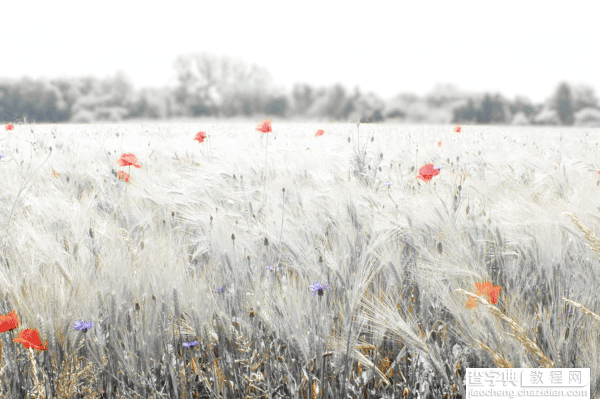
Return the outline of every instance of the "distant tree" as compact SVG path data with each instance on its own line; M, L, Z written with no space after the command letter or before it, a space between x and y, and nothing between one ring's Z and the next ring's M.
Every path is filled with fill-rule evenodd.
M460 100L465 99L465 94L461 91L454 85L449 83L443 84L436 84L432 91L426 95L425 99L428 106L438 108L453 104Z
M485 94L484 98L480 107L477 113L477 124L488 124L491 122L492 118L493 107L493 103L489 95L490 94Z
M171 117L170 103L171 101L171 95L170 91L166 89L148 88L142 88L137 94L137 98L129 109L128 118L165 119Z
M5 80L0 83L0 119L7 121L16 121L18 117L21 117L20 113L21 103L20 96L17 88L13 81Z
M283 117L287 115L288 107L288 98L282 94L277 96L272 97L267 103L264 112L268 115L274 115L278 116Z
M311 106L315 100L315 89L308 84L295 84L292 90L292 95L294 114L300 116L305 115L308 110Z
M179 83L176 89L176 100L190 112L192 116L210 115L216 113L217 103L218 99L215 96L215 90L220 78L218 69L221 67L221 59L215 55L204 53L194 53L196 54L180 55L175 61L174 65Z
M567 83L563 82L557 88L551 102L551 109L556 110L561 124L566 125L573 125L574 121L574 110L572 97L571 93L571 89Z
M529 117L536 112L533 104L527 97L517 96L513 102L509 104L510 113L514 115L521 112L527 117Z
M337 84L325 89L320 89L317 93L315 101L309 109L306 114L310 117L332 118L338 120L346 120L352 110L352 99L346 95L344 87L339 84Z
M78 123L93 123L95 119L94 112L91 111L87 109L82 108L75 112L72 116L70 120L71 122Z
M576 113L574 117L576 126L591 127L600 127L600 110L596 108L584 108Z
M598 100L595 93L594 88L588 85L582 84L573 86L571 93L572 95L573 111L576 113L581 110L585 108L598 108Z
M545 108L539 113L535 116L534 120L535 124L542 125L560 125L561 121L557 111L553 109Z
M352 99L352 116L351 120L355 120L356 118L360 118L360 121L370 123L375 122L379 122L383 120L383 113L385 105L382 99L373 92L366 94L360 94Z
M491 121L495 124L504 124L509 122L510 113L508 100L504 99L499 93L494 96L492 103L492 117Z
M477 112L477 124L497 124L506 123L506 116L508 107L506 103L499 94L492 98L489 94L486 93L480 106Z
M89 120L89 115L93 115L93 121L119 121L127 117L131 110L135 101L133 86L125 74L120 71L113 77L100 80L96 79L82 79L78 80L79 95L76 100L71 109L72 119L82 120L85 121Z
M523 111L520 111L516 113L512 119L511 124L514 126L525 126L530 124L531 123L529 119Z
M385 118L403 118L403 119L407 117L407 111L410 105L416 102L418 98L415 94L409 93L403 93L398 95L387 101L386 101L383 113Z
M469 98L466 104L462 106L455 108L453 114L452 123L474 123L478 121L478 112L475 106L473 99Z
M69 113L66 103L63 101L61 92L46 79L36 80L29 78L24 78L20 80L5 81L0 84L0 119L11 120L17 120L23 118L33 122L60 122L69 119Z
M195 53L179 56L174 63L179 82L175 90L175 99L179 104L188 109L191 115L217 115L232 116L242 113L248 115L256 113L263 113L272 100L272 77L266 68L254 65L250 66L237 58L225 56L221 57L206 53Z

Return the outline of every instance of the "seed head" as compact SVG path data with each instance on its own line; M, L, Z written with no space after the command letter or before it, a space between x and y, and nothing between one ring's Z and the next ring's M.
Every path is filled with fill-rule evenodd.
M265 237L264 241L264 245L267 246L269 245L269 242L267 237Z
M235 236L232 232L231 238L234 242L235 239Z

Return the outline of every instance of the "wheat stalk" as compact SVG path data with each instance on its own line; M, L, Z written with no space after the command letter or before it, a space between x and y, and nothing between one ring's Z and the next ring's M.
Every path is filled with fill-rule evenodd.
M478 340L476 340L480 345L483 348L490 354L495 364L500 368L513 368L513 365L501 355L496 353L490 348Z
M33 354L33 349L29 347L29 356L31 364L32 364L33 374L35 385L35 390L37 391L38 397L39 398L45 398L45 390L43 386L39 381L37 375L36 365L35 360Z
M583 312L591 316L596 320L600 322L600 315L597 314L586 308L586 307L579 303L568 299L563 297L562 299L567 302L582 310Z
M571 219L579 228L587 239L593 244L591 245L586 242L586 246L587 246L598 255L600 255L600 238L597 236L585 225L576 217L572 213L568 212L564 212L563 215L568 215Z
M539 348L535 343L528 338L523 328L512 319L505 315L497 308L486 301L482 296L478 296L462 289L457 289L454 291L464 293L472 297L488 309L494 316L507 322L516 333L516 335L508 334L514 337L522 343L527 348L529 352L535 355L543 366L553 368L554 364Z

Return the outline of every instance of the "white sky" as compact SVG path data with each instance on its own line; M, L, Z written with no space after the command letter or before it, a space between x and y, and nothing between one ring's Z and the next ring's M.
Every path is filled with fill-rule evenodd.
M400 92L427 93L438 83L453 83L463 90L499 92L511 99L516 95L525 95L535 102L541 102L551 95L560 81L590 84L600 97L600 61L598 40L600 36L599 3L595 1L448 1L362 1L360 5L345 1L307 0L290 2L257 0L196 2L173 0L162 2L111 0L93 2L49 0L2 1L2 17L0 25L0 77L112 76L119 69L124 70L136 87L174 84L173 64L177 55L199 51L240 57L246 61L267 67L276 83L288 89L297 81L323 86L338 82L352 90L357 84L363 92L374 91L386 99Z

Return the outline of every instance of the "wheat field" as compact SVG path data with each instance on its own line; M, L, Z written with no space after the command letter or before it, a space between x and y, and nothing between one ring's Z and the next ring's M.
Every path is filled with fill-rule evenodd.
M289 123L273 121L271 134L256 132L257 121L214 121L73 125L18 125L0 134L0 222L3 226L0 250L0 315L18 314L19 327L0 333L0 397L97 398L259 398L463 398L466 367L590 367L592 398L600 397L599 271L600 239L596 233L600 176L597 156L600 129L464 126L459 134L450 126L414 126L394 124ZM29 350L13 340L24 329L36 329L47 350ZM434 164L440 172L429 181L415 178L425 164ZM116 164L124 153L136 154L140 169ZM77 320L96 323L85 332L74 328ZM204 142L193 141L199 130L207 133ZM500 291L478 290L484 282ZM129 174L129 181L119 179L119 170Z

